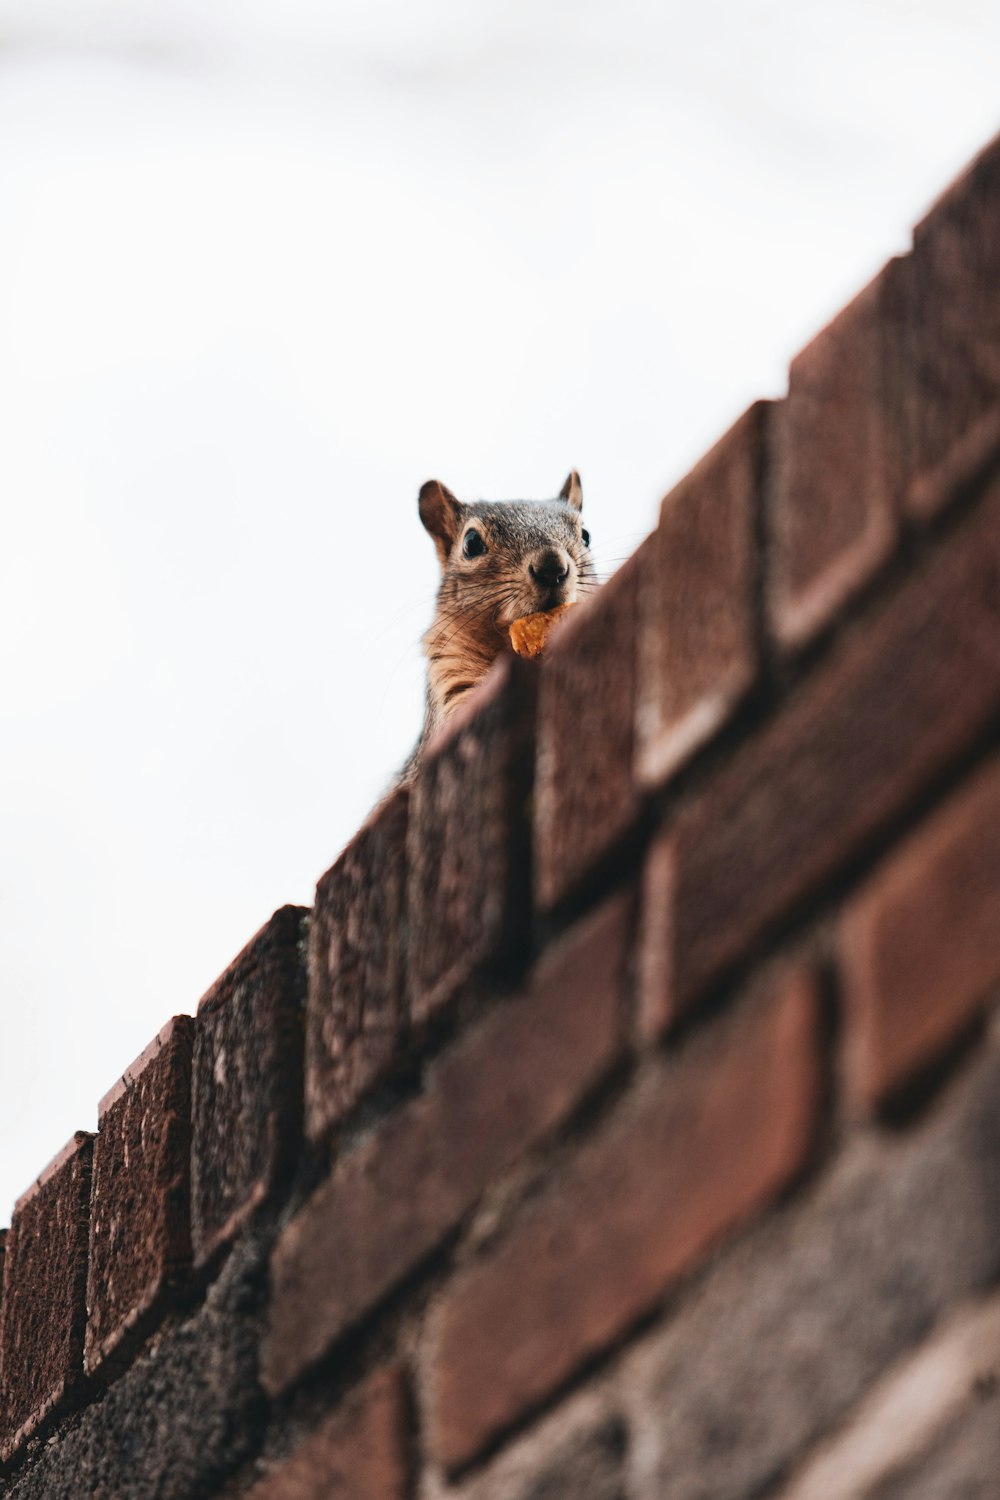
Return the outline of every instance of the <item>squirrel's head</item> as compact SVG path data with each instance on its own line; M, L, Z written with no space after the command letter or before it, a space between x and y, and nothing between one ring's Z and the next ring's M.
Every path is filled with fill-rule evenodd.
M494 606L490 623L502 636L515 619L576 601L581 584L594 578L587 531L581 525L582 490L578 473L571 471L558 497L551 500L461 503L439 480L427 481L420 490L419 507L422 523L433 538L442 571L442 594L480 607Z
M419 514L435 545L442 573L435 618L425 638L431 706L441 717L447 714L463 690L475 685L502 650L509 647L509 626L517 619L574 602L597 583L589 548L590 537L581 524L582 490L578 474L572 470L557 497L543 501L461 502L438 480L427 481L419 492Z

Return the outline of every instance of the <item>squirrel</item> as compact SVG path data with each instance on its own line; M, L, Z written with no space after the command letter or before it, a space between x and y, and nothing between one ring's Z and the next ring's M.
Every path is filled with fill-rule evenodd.
M433 621L422 639L427 668L425 721L420 739L400 775L401 785L414 780L427 741L458 707L465 695L480 682L498 657L510 647L509 628L515 620L575 602L598 584L587 531L581 526L582 486L576 470L569 474L557 498L542 501L460 502L441 481L430 480L420 488L418 504L421 521L433 540L442 571Z

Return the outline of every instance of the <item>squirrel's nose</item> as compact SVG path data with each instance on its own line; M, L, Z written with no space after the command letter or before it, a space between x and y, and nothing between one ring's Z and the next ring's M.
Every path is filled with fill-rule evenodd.
M564 583L569 575L570 561L568 555L560 549L550 548L536 554L529 565L530 574L540 584L550 587Z

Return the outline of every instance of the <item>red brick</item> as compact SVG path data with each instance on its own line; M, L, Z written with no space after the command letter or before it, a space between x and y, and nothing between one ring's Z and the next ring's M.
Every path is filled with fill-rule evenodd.
M528 803L530 799L535 672L532 665L513 657L501 660L428 747L412 790L407 838L408 982L411 1020L422 1024L448 1004L468 981L478 976L504 977L515 971L526 950L530 905Z
M93 1158L86 1334L83 1360L88 1373L113 1371L146 1334L187 1278L191 1259L190 1212L191 1069L194 1021L180 1015L171 1020L101 1102Z
M913 512L930 513L952 498L1000 444L1000 143L999 139L986 149L915 230L913 251L907 265L907 340L905 365L908 462L908 502Z
M633 910L630 899L619 895L544 956L522 996L497 1009L450 1050L430 1073L423 1096L394 1115L338 1167L281 1235L272 1259L272 1306L263 1359L263 1383L273 1393L288 1387L426 1257L470 1210L486 1186L565 1117L613 1064L623 1044L626 973Z
M843 976L848 1016L849 1089L855 1103L871 1107L908 1080L939 1053L982 1008L991 986L1000 983L1000 763L993 761L884 863L848 907L842 929Z
M540 677L535 802L535 866L538 904L545 909L555 906L587 876L634 822L640 806L633 775L635 670L638 580L652 553L649 538L609 582L568 619L545 656Z
M2 1311L0 1317L0 1457L4 1462L49 1418L73 1403L83 1376L82 1360L86 1311L87 1256L93 1135L79 1131L16 1204L6 1242Z
M979 735L1000 705L1000 487L994 486L978 511L879 610L852 632L784 709L682 808L652 853L650 866L670 903L657 914L654 900L644 900L646 938L666 954L663 997L652 1008L663 1016L683 1013L706 987L792 909L798 907Z
M781 642L798 646L824 624L887 556L893 544L902 459L896 371L899 330L898 262L892 262L791 364L788 397L776 410L773 428L770 534L771 591L769 602L773 628Z
M700 745L713 734L751 684L755 670L753 611L755 526L758 511L764 425L770 410L768 403L756 403L663 502L658 529L650 541L649 564L640 576L638 674L636 716L636 762L639 779L648 786L658 786Z
M398 1054L404 1023L403 994L405 859L408 790L402 787L381 804L318 885L309 935L309 982L306 1008L305 1079L307 1132L318 1140L343 1119L387 1072Z
M811 1144L820 1089L815 1000L811 981L802 970L787 973L773 996L706 1040L711 1044L640 1087L559 1177L546 1197L530 1206L499 1250L447 1287L438 1308L430 1351L429 1444L434 1457L450 1468L462 1465L621 1334L731 1229L770 1201L801 1167Z
M209 990L198 1006L193 1068L192 1235L196 1264L203 1265L232 1240L248 1219L264 1205L279 1203L288 1186L301 1141L303 1102L303 1015L305 988L304 942L307 910L288 905L278 910Z
M410 1494L405 1390L401 1371L391 1367L369 1377L361 1389L352 1393L313 1433L302 1441L292 1455L246 1493L246 1500L405 1500Z

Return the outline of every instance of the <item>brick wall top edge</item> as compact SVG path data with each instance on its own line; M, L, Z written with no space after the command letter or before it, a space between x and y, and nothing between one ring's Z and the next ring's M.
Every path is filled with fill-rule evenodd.
M272 923L284 917L291 921L297 921L310 912L310 908L290 903L286 903L278 908L261 926L210 986L199 1000L196 1011L198 1014L216 999L219 991L251 953L258 942L267 935Z
M676 479L664 494L658 510L658 515L701 479L703 475L713 475L719 461L733 444L739 442L748 424L754 424L760 421L763 415L781 404L780 398L760 398L751 402L731 421L729 425L693 465Z
M347 854L357 846L367 833L381 821L389 807L406 802L411 794L411 787L407 785L393 787L373 805L363 821L345 842L329 865L317 881L317 889L322 888L325 882L333 876Z
M98 1107L98 1120L100 1125L108 1111L141 1076L145 1069L170 1041L175 1031L194 1024L192 1016L180 1014L171 1018L161 1029L154 1038L132 1063L126 1068L121 1076L100 1101Z
M462 698L458 706L444 723L431 735L424 752L424 759L434 758L476 719L483 708L499 696L511 671L533 670L532 666L511 653L498 658L478 684Z
M880 286L893 276L899 263L906 259L906 255L895 255L888 258L853 296L833 313L813 336L798 350L789 362L788 385L790 390L801 367L808 364L811 353L826 341L832 330L850 323L854 315L876 296Z
M37 1193L80 1149L94 1139L94 1132L76 1131L73 1136L66 1144L51 1160L35 1180L16 1201L14 1211L18 1212L32 1200Z
M915 225L912 233L913 243L918 242L932 225L937 215L956 199L964 195L968 190L970 184L980 172L996 163L1000 165L1000 132L981 149L951 183L938 195Z

